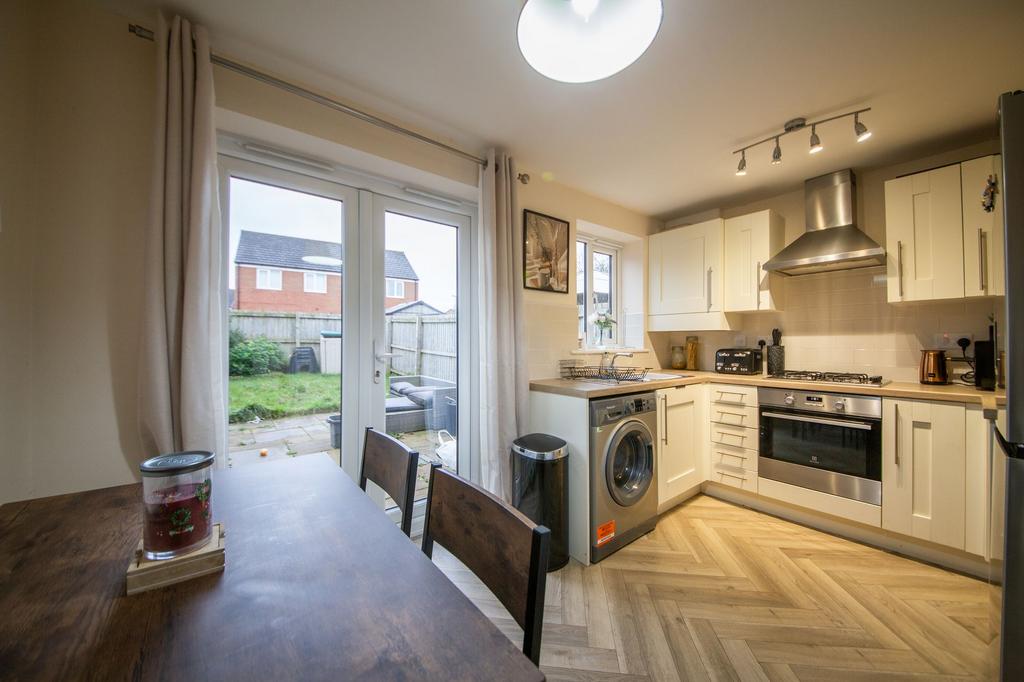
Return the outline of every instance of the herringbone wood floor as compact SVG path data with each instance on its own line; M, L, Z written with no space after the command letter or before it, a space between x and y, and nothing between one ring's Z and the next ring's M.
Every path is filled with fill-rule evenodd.
M550 680L918 680L984 678L988 643L987 585L981 582L701 495L661 517L657 529L599 564L585 568L574 561L548 578L541 666ZM434 558L450 578L518 645L523 634L489 591L450 555L438 550Z

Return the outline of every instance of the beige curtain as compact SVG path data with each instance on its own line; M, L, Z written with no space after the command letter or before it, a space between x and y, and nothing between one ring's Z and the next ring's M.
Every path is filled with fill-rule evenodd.
M224 298L222 288L224 262L218 197L213 79L207 31L177 16L169 24L161 15L156 34L158 55L155 163L145 261L146 272L140 366L139 407L140 431L147 456L166 452L197 449L213 451L222 456L226 451Z
M528 416L528 377L523 322L522 225L517 196L517 172L513 158L499 151L491 150L488 155L488 166L480 171L479 270L479 390L481 483L489 490L506 500L510 498L510 469L509 450L511 443L525 427Z

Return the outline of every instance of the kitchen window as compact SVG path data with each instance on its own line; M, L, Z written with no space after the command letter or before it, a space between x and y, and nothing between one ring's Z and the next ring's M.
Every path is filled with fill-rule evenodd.
M620 345L621 333L621 318L619 270L620 258L619 245L581 235L576 242L578 334L582 346L592 348Z
M402 280L387 278L386 281L386 297L391 298L405 298L405 282Z
M304 274L304 291L308 293L327 293L327 275L324 273L318 273L308 272Z
M282 290L282 271L278 269L269 269L261 268L257 270L257 277L256 288L266 290Z

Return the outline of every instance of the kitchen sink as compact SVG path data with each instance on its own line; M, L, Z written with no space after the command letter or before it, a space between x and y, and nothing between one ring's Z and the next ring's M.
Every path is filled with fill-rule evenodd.
M690 378L690 375L674 374L648 372L644 379L642 381L646 382L655 381Z

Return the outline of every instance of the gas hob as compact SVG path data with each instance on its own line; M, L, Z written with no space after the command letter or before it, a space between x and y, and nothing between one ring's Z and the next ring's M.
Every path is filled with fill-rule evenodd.
M774 379L801 381L828 384L882 386L890 382L882 377L859 373L826 372L793 370L787 370L780 374L770 376Z

